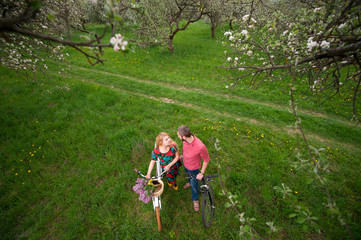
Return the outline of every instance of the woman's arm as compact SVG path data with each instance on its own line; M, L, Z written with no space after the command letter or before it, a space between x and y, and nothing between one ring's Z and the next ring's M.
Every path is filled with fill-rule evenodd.
M151 173L155 164L155 160L152 159L150 162L148 169L148 171L146 177L148 179L152 178L151 177Z
M177 150L175 153L175 157L171 163L170 163L166 166L165 166L164 170L167 171L179 160L179 153Z

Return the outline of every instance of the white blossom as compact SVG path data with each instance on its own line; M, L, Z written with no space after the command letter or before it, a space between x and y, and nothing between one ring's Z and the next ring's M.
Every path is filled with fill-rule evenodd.
M229 37L229 41L231 41L235 38L232 36L231 36Z
M247 21L249 17L249 15L246 15L242 17L243 22Z
M313 37L310 37L308 40L307 47L309 50L310 51L311 51L313 47L317 47L318 45L318 43L314 41L313 42Z
M242 35L247 36L248 35L248 31L246 30L242 30L241 33Z
M111 38L110 43L114 45L114 51L116 51L116 52L120 50L120 49L124 51L125 50L125 46L129 43L127 41L123 41L123 39L121 35L122 34L116 34L115 37L113 37Z
M229 56L227 59L228 62L231 62L232 60L231 56L230 58Z
M330 43L326 41L322 41L321 43L321 47L324 48L329 48L330 47Z
M229 32L225 32L224 35L224 36L229 37L227 36L232 36L232 32L228 31Z
M339 27L337 28L342 29L348 24L345 23L341 23L343 24L339 25Z

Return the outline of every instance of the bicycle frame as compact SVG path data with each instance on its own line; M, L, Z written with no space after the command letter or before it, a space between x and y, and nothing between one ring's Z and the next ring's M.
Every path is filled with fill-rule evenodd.
M161 204L161 196L156 196L158 197L152 197L152 199L154 211L156 211L156 207L159 207L159 211L160 210L162 209ZM157 158L156 165L156 176L158 176L158 179L162 179L162 169L160 164L160 160L161 159Z

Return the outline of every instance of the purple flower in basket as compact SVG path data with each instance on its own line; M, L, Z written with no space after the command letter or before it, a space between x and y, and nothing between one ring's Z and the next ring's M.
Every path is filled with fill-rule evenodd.
M145 203L149 203L153 196L153 188L154 188L152 184L149 185L147 181L148 180L146 180L142 178L138 178L136 181L137 184L132 188L136 193L140 195L139 198L139 200L144 202Z

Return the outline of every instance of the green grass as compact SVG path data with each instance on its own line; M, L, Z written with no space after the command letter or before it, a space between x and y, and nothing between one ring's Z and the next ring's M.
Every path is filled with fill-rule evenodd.
M183 124L189 125L193 131L208 147L211 157L208 173L214 175L217 171L214 139L219 138L222 148L217 159L221 166L222 179L228 190L237 195L242 206L239 210L258 220L252 225L263 237L277 239L307 239L312 238L343 239L348 237L347 232L323 206L328 201L316 184L305 185L308 175L291 167L298 149L304 150L304 145L299 137L286 126L294 123L294 118L285 110L289 95L276 93L284 86L277 88L266 86L258 91L238 88L229 91L221 85L214 68L219 62L224 50L210 36L209 26L202 24L193 24L189 30L176 37L174 54L155 47L136 51L125 56L107 49L108 60L105 66L90 67L82 56L69 50L73 66L65 73L58 73L53 62L47 62L52 78L34 82L24 81L11 71L1 67L0 123L1 151L1 235L5 239L224 239L238 239L239 224L234 210L225 208L227 198L218 194L221 190L219 183L214 182L217 209L214 221L210 229L206 230L202 226L200 214L193 211L190 193L181 188L186 181L183 173L178 180L180 191L166 189L162 196L162 209L163 232L158 233L152 205L140 202L132 189L137 177L132 169L136 167L144 173L147 169L155 137L161 131L166 131L181 145L176 136L176 128ZM347 109L341 109L343 114L337 115L326 109L322 111L323 115L301 112L303 123L312 146L325 148L324 156L330 163L331 172L325 174L329 180L327 184L355 238L360 238L360 197L361 182L359 177L360 141L359 128L353 126L343 118ZM307 206L319 219L318 223L322 231L321 236L310 230L304 233L301 226L288 217L294 210L291 200L298 205ZM282 183L290 187L293 193L291 198L282 199L272 188ZM270 237L265 223L271 221L283 229ZM300 103L307 110L319 111L312 104ZM173 103L164 102L165 98L172 99ZM220 29L216 36L223 35Z

